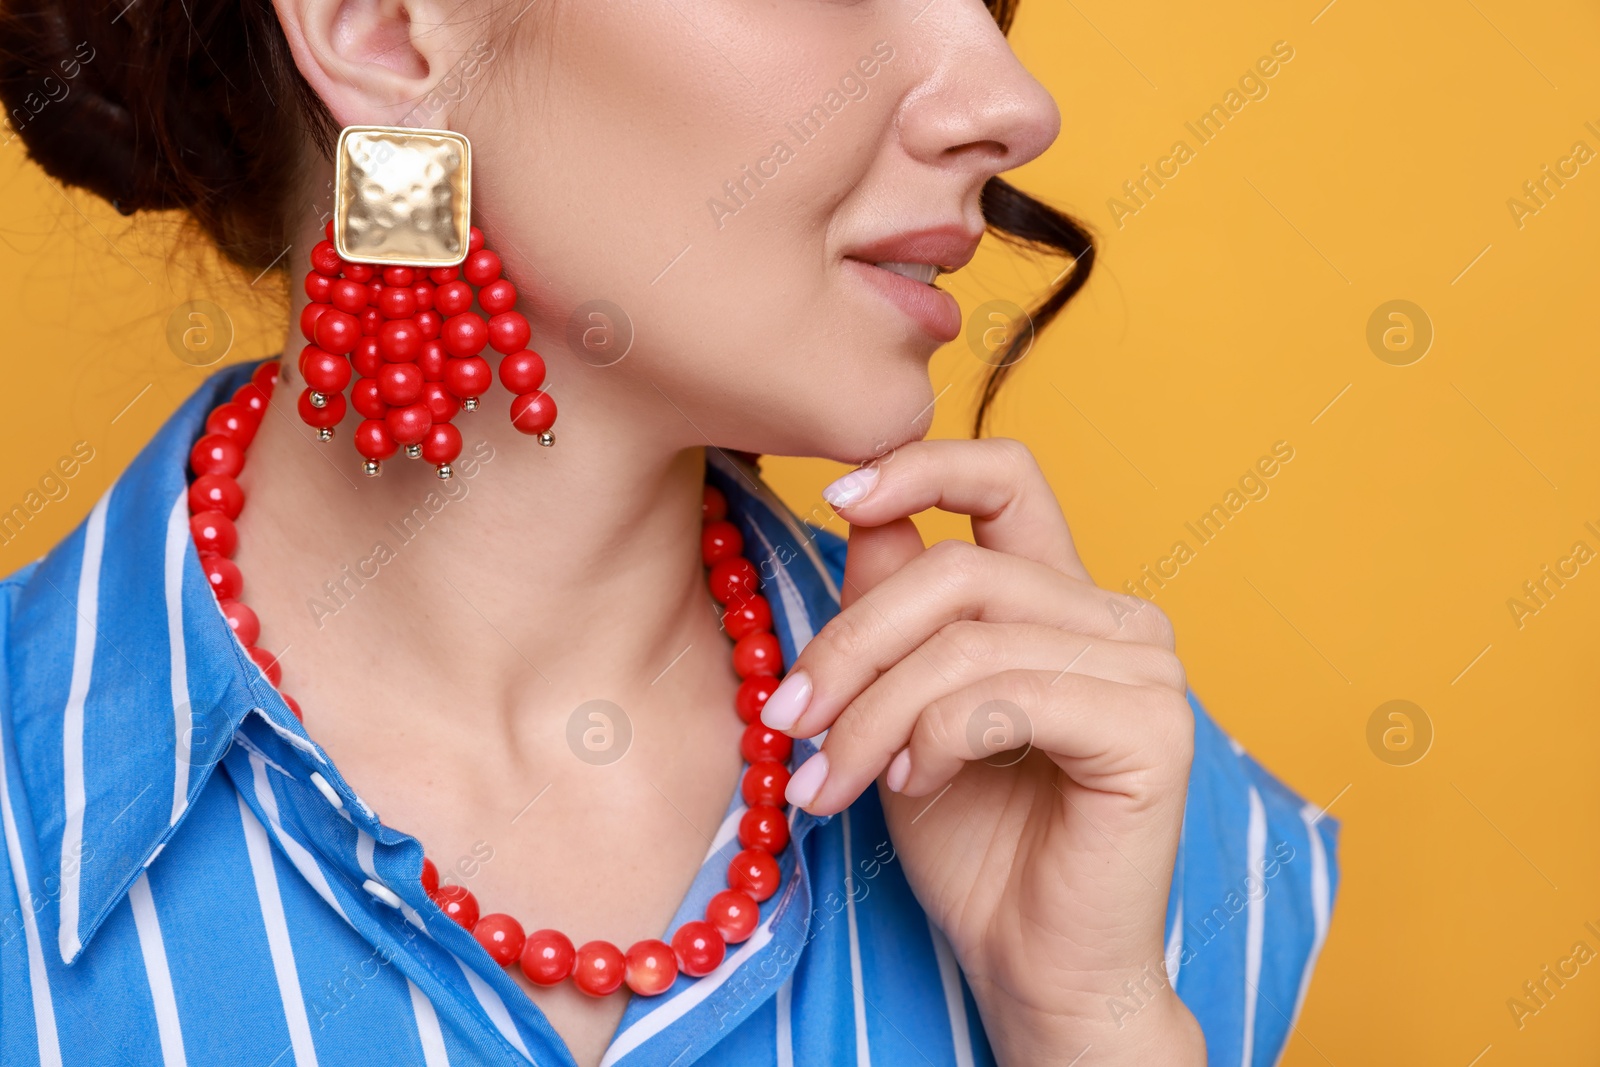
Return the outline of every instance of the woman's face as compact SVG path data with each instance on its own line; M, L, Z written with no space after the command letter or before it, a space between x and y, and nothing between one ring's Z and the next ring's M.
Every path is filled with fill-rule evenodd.
M984 232L978 197L987 178L1038 156L1059 132L1059 112L1047 93L1018 63L981 0L505 0L523 13L513 27L467 45L453 76L409 124L456 128L474 144L474 214L520 287L566 421L601 403L669 441L857 461L923 435L933 419L929 357L960 331L960 314L949 294L872 264L961 267Z

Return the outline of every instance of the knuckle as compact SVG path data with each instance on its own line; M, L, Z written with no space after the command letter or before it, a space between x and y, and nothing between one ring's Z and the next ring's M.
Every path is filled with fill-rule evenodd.
M927 550L931 565L953 586L964 587L979 578L984 564L983 554L974 544L958 539L948 539L937 542Z
M1008 437L985 438L987 446L995 455L996 461L1008 469L1018 472L1028 472L1038 467L1037 462L1030 448L1020 440Z
M995 663L999 648L989 625L969 620L959 620L942 626L935 635L945 659L953 665L957 674L964 677L979 673Z
M833 617L816 636L820 649L826 656L847 662L859 658L867 652L870 644L870 633L855 612L843 612Z

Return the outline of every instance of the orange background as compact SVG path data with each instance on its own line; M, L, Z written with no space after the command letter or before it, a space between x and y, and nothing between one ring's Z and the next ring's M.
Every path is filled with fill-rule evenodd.
M1343 881L1328 945L1285 1063L1497 1065L1595 1062L1600 1030L1600 965L1589 965L1519 1027L1506 1002L1582 941L1600 951L1600 849L1595 636L1600 633L1600 563L1590 561L1520 624L1507 603L1581 542L1600 553L1600 481L1594 460L1600 375L1594 335L1600 162L1587 162L1533 213L1507 206L1582 141L1600 153L1600 15L1592 4L1468 0L1395 5L1360 2L1126 5L1103 0L1027 0L1013 37L1018 51L1063 107L1063 139L1016 183L1085 218L1100 234L1102 258L1089 289L1025 360L999 402L994 431L1028 440L1051 478L1097 580L1118 588L1186 539L1194 553L1155 597L1175 621L1193 687L1224 727L1296 789L1343 821ZM0 287L8 330L0 376L0 509L10 509L80 437L97 455L0 555L5 572L40 554L72 526L205 371L175 360L165 333L175 306L197 297L224 305L235 328L229 359L269 355L283 329L275 287L222 271L181 240L176 219L125 220L97 201L44 180L13 142L0 149ZM990 247L951 284L969 313L990 299L1024 302L1061 268ZM963 434L985 364L963 339L935 359L939 437ZM1295 454L1207 545L1185 530L1280 440ZM1282 40L1294 52L1205 145L1186 129ZM1397 298L1418 306L1435 334L1427 351L1368 346L1368 318ZM1429 751L1368 745L1368 720L1389 700L1412 701L1434 734ZM818 491L840 468L820 461L766 460L770 478L799 512L825 514ZM1138 205L1122 191L1182 139L1194 155ZM926 536L966 536L961 519L927 514Z

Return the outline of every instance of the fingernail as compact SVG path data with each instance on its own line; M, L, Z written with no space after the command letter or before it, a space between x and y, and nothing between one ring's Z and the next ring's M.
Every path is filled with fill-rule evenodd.
M899 793L904 789L909 777L911 766L909 748L904 748L896 755L887 769L886 778L886 784L892 792Z
M814 801L826 779L828 770L827 754L819 751L809 758L793 775L787 785L785 796L787 802L801 808L805 808Z
M870 465L854 470L834 481L821 492L825 499L834 509L858 503L867 496L878 482L880 472L878 466Z
M777 731L786 731L796 723L806 709L812 693L812 686L807 672L802 669L789 672L769 697L764 706L760 718L764 725Z

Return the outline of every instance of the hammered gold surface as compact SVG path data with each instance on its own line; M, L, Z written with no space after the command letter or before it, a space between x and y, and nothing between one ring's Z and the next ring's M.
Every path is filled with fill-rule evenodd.
M356 262L448 266L460 263L467 256L470 221L470 146L466 138L454 132L391 127L346 127L340 135L336 161L334 241L341 258Z

